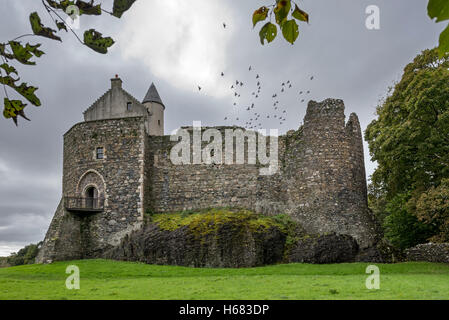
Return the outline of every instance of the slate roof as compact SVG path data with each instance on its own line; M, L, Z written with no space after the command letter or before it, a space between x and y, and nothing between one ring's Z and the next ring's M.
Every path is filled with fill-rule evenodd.
M155 102L161 104L164 108L165 110L165 105L164 105L156 88L154 84L155 83L152 83L146 94L144 99L143 99L142 103L151 102Z

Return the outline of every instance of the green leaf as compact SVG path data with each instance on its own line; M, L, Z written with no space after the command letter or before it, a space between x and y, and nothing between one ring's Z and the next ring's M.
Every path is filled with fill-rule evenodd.
M295 3L295 10L293 11L292 16L293 17L301 21L307 22L308 24L309 20L309 15L305 12L303 10L299 9L299 8Z
M39 99L35 94L35 92L38 88L31 86L27 86L27 84L26 83L22 83L20 86L15 88L16 91L24 97L31 103L36 106L41 106L41 103Z
M254 12L252 20L253 22L253 27L255 27L255 26L258 22L266 20L269 10L267 7L263 6Z
M13 55L6 52L6 48L7 44L3 43L0 43L0 55L6 57L8 59L12 59L10 60L14 59L14 56Z
M266 39L269 44L271 42L276 38L277 34L277 29L276 25L273 24L269 22L262 27L259 34L261 43L263 46Z
M106 54L108 50L108 48L112 46L114 44L114 40L113 39L109 37L105 38L102 37L102 34L93 29L91 29L84 32L84 41L85 45L89 47L93 50L97 52L102 54Z
M79 14L82 15L82 14L89 15L101 15L102 13L101 8L101 4L95 5L94 5L92 0L91 3L89 3L82 1L78 0L76 3L76 5L79 9L80 10Z
M32 29L35 35L41 36L55 40L62 41L60 37L57 36L53 33L57 31L50 28L42 26L41 20L37 12L34 12L30 14L30 21Z
M9 65L5 63L4 62L1 66L0 64L0 68L4 69L6 73L8 76L12 73L17 75L18 74L16 69L12 66Z
M63 30L63 28L66 32L68 31L67 28L66 24L63 22L56 22L56 27L57 25L58 30Z
M13 54L14 58L18 61L23 64L30 65L34 65L37 63L28 60L33 57L32 53L27 48L22 46L20 42L14 41L10 41L9 44Z
M295 42L299 35L299 31L298 26L295 20L292 19L287 21L283 23L282 28L282 32L284 37L288 42L292 44Z
M436 22L444 21L445 20L449 19L449 1L447 0L429 0L428 7L427 6L428 12L428 14L431 19L437 18Z
M288 14L291 8L291 0L278 0L277 5L274 10L276 21L280 27L286 21Z
M44 52L38 49L41 45L42 44L31 45L28 43L27 42L25 49L32 53L35 56L39 58L40 57L44 54Z
M117 18L121 18L121 17L126 11L130 9L133 4L136 0L114 0L113 9L113 15L117 17Z
M13 119L13 120L17 127L17 116L20 116L29 121L30 119L27 118L24 112L24 108L28 105L24 103L20 100L9 100L8 98L4 98L4 105L3 116L7 119Z
M41 104L40 100L39 99L35 94L35 92L38 88L30 86L29 87L26 83L22 83L19 87L15 83L20 79L15 79L10 76L2 77L0 75L0 84L3 84L8 86L14 89L15 90L24 97L31 103L36 106L40 106Z
M38 49L40 46L40 44L34 45L34 46L27 43L26 46L22 46L20 42L15 41L11 41L10 40L9 45L13 53L11 59L15 59L23 64L30 65L35 65L36 63L32 61L28 61L33 55L37 57L43 56L44 52Z
M449 53L449 24L444 31L440 34L438 51L439 53L440 58L441 58L448 53Z
M46 0L47 4L51 7L55 9L59 9L64 11L64 12L70 16L73 12L67 12L67 8L71 6L77 6L79 10L79 15L102 15L101 4L99 4L95 5L93 0L89 2L78 0L76 2L71 0L65 0L58 2L51 0Z
M6 119L8 119L13 118L18 116L20 111L21 111L27 106L20 100L10 100L6 98L4 98L4 107L3 114Z

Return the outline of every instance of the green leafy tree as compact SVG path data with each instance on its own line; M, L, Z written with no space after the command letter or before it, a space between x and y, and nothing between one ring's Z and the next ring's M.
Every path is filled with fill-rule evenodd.
M33 264L35 263L35 259L39 251L39 249L42 244L42 242L41 242L37 244L32 244L28 245L21 249L16 253L11 254L10 256L6 258L6 261L8 265L14 266L28 264Z
M384 220L389 231L385 233L394 242L404 245L424 241L413 229L419 230L428 237L433 235L423 231L423 224L432 227L432 223L424 223L424 219L418 220L416 205L417 199L430 188L438 186L444 178L449 178L449 55L445 55L440 59L437 49L423 51L413 62L406 66L401 81L397 83L392 92L386 99L384 103L377 108L377 118L369 124L365 133L365 138L369 144L370 154L373 161L377 161L378 165L371 178L372 182L370 189L370 203L377 206L374 210L378 215L389 216ZM404 226L395 225L397 223L404 223ZM437 232L433 227L431 232Z
M384 221L384 233L388 240L395 246L402 249L408 248L424 242L431 236L432 236L433 230L432 226L421 223L416 216L408 210L408 206L407 204L410 199L410 193L400 194L394 197L386 206L387 215Z
M432 187L426 192L421 194L415 203L417 216L420 221L430 228L435 228L435 233L429 240L437 242L449 242L449 179L443 179L438 187Z

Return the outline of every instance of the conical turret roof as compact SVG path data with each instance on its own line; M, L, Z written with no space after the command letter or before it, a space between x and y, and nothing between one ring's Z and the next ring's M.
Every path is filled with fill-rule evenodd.
M152 83L146 94L144 99L143 100L142 104L149 102L155 102L161 104L164 108L165 110L165 105L164 105L156 88L154 84L155 83Z

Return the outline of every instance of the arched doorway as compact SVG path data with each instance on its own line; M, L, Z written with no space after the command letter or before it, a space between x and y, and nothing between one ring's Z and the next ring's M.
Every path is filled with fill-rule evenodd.
M86 208L90 208L94 209L94 208L98 207L98 191L95 187L91 186L85 190Z

